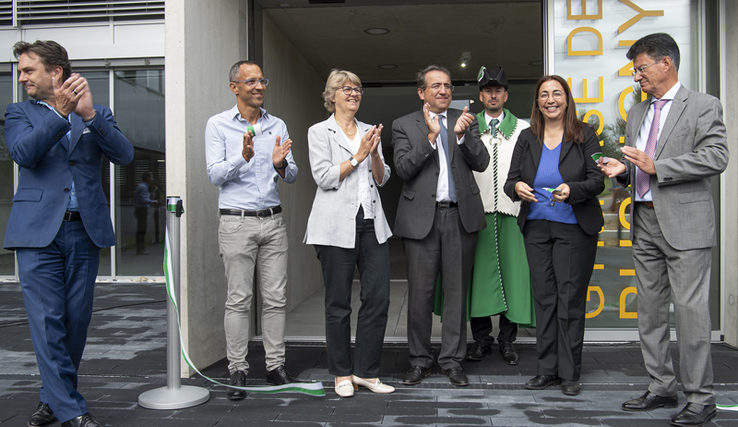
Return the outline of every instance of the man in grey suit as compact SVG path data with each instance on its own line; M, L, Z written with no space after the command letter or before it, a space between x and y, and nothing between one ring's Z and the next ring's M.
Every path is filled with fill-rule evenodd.
M660 407L674 407L678 405L677 386L670 351L669 306L673 298L680 360L682 387L688 403L671 421L676 426L702 425L716 416L716 412L710 344L711 324L709 308L711 249L716 243L715 213L710 190L710 178L721 173L726 168L729 157L720 101L712 96L685 89L677 80L680 57L678 45L668 34L658 33L642 37L628 51L627 58L633 60L635 80L650 98L631 108L628 114L623 161L600 160L601 171L632 187L631 236L638 291L638 323L645 366L652 380L644 396L623 403L622 409L628 411L647 411Z
M403 378L403 384L417 384L430 373L433 362L430 343L433 304L437 279L441 275L444 301L441 350L437 361L453 385L468 386L468 380L460 366L466 351L466 300L478 231L486 226L482 201L472 171L484 171L491 159L481 140L476 119L465 106L464 112L449 108L453 90L449 70L432 64L417 75L417 92L423 104L423 109L399 118L393 124L394 163L397 174L405 181L399 203L394 232L402 238L407 259L408 291L408 340L411 366Z

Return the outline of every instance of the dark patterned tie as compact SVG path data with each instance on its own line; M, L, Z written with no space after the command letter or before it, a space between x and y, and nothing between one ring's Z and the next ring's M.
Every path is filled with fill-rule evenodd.
M448 132L446 127L443 123L443 118L446 117L442 115L438 115L438 120L441 128L441 132L440 132L443 148L445 152L446 163L448 182L448 191L451 201L457 202L457 196L454 182L452 174L450 159L450 153L448 141Z
M499 120L495 118L494 118L490 120L489 125L490 131L493 138L495 138L497 135L497 125L499 124Z

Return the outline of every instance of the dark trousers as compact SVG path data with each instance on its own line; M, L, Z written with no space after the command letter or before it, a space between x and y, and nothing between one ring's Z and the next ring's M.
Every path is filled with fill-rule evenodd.
M57 235L49 246L42 248L24 248L16 250L21 285L34 349L43 385L40 391L40 401L48 404L61 423L88 412L85 400L77 390L77 372L86 342L88 328L92 313L94 286L98 270L100 249L89 238L81 221L63 222Z
M441 275L444 300L441 345L438 362L442 369L450 369L459 366L466 353L467 320L466 315L467 295L477 240L477 233L467 233L460 219L458 208L437 208L432 229L424 239L403 239L405 253L407 258L408 284L408 297L407 322L410 365L430 368L434 364L431 349L432 313L438 276Z
M379 244L376 237L373 220L363 218L363 209L359 209L356 219L356 233L354 249L348 249L332 246L315 245L318 258L321 262L325 286L325 309L326 349L329 373L336 376L348 376L352 374L362 378L376 378L379 372L384 338L388 315L390 283L388 242ZM351 306L353 277L356 265L358 266L361 288L360 295L361 305L358 314L353 364L351 356Z
M147 227L148 207L135 207L135 214L137 221L136 244L136 250L137 254L143 253L145 249L145 236L147 232Z
M494 343L494 339L491 335L493 331L491 316L484 317L471 318L470 324L474 341L478 342L482 342L490 346ZM518 325L509 321L503 313L499 313L499 333L497 339L499 343L508 342L515 342L517 335Z
M527 257L530 268L536 315L536 329L538 360L537 375L555 375L566 380L579 380L581 369L581 358L585 324L586 296L595 260L598 236L591 236L584 233L578 224L566 224L541 220L526 221L523 233Z

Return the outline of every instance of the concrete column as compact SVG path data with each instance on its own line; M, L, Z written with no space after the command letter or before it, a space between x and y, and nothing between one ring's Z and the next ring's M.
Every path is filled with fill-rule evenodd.
M218 255L217 229L218 225L218 189L207 179L204 146L204 131L207 119L211 116L232 107L236 100L228 87L228 72L233 63L246 58L247 38L247 0L168 0L165 5L166 95L166 132L167 192L182 197L185 209L181 224L181 294L182 342L197 367L205 367L225 357L225 339L223 329L224 304L226 291L223 265ZM194 373L183 362L182 375L186 377Z
M738 348L738 244L738 218L736 214L738 210L738 193L735 186L738 178L738 28L735 24L738 20L738 2L723 0L725 13L724 22L726 23L724 37L720 42L726 44L723 73L725 85L723 104L724 108L724 118L727 129L728 144L731 156L729 164L722 177L723 196L722 201L723 208L722 223L724 249L723 301L725 342Z
M228 72L233 63L247 58L248 0L222 0L217 2L202 0L171 0L166 3L166 76L167 185L169 194L181 196L185 205L185 214L182 218L182 289L181 304L183 343L196 367L206 367L226 357L223 321L226 286L224 272L218 249L218 189L207 179L203 136L207 118L233 106L236 100L228 87ZM307 143L307 128L328 116L320 101L324 80L318 72L310 67L302 54L294 48L266 16L262 35L258 33L256 43L263 37L263 72L270 82L264 107L287 123L293 144L293 154L299 168L298 181L293 184L280 183L280 195L288 228L289 242L289 277L287 294L289 311L322 286L322 274L313 248L301 244L316 187L310 173ZM183 363L182 376L191 376L194 372Z

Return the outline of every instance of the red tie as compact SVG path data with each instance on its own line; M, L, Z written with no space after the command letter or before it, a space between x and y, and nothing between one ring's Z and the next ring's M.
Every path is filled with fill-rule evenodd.
M653 159L657 143L661 110L668 100L658 100L653 102L654 110L654 114L645 149L645 153L652 159ZM636 172L637 192L640 197L641 197L649 191L650 185L650 175L638 168Z

